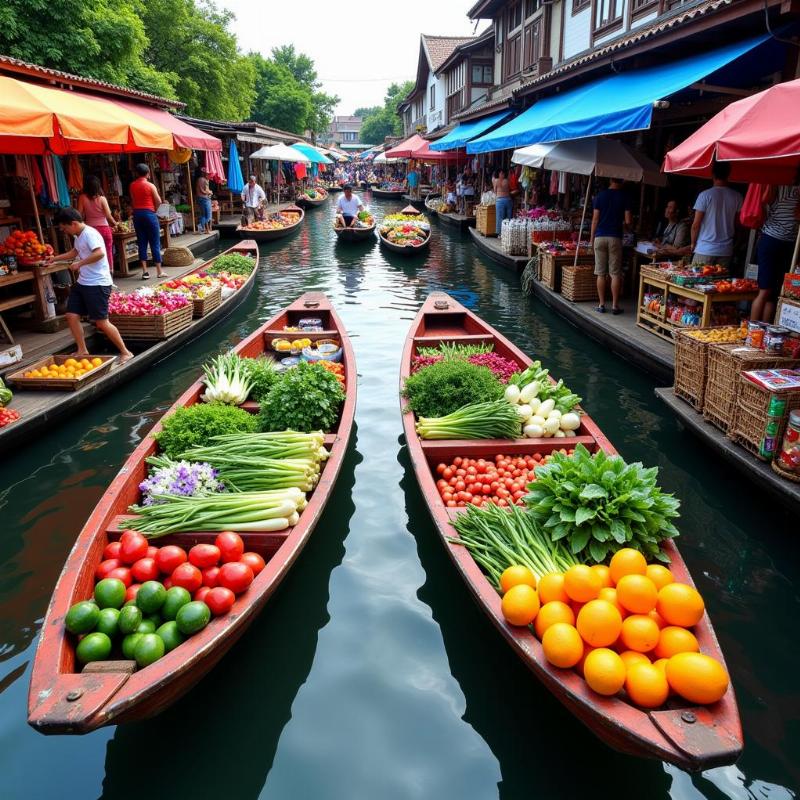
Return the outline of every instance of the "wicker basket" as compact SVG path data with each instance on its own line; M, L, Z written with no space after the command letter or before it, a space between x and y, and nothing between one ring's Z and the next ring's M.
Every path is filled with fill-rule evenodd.
M222 290L219 285L202 298L193 298L193 316L196 318L203 317L221 304Z
M476 230L481 234L485 236L496 236L496 205L485 206L480 205L475 208L476 216Z
M711 330L711 328L695 328L691 332L680 329L673 330L675 342L675 372L674 393L699 411L703 410L706 387L708 377L708 366L709 348L714 343L697 340L692 334L704 330ZM732 326L722 326L728 329Z
M555 258L553 254L540 249L539 256L539 260L540 280L542 284L554 291L558 291L560 281Z
M561 293L567 299L573 302L579 302L592 300L596 298L597 290L597 284L593 266L564 266L562 270Z
M191 324L194 308L193 304L191 303L183 307L166 313L162 315L141 316L110 314L109 321L116 326L123 338L129 340L163 340L179 332Z
M170 246L163 251L162 256L162 264L166 267L186 267L191 266L194 262L194 256L188 248L180 246Z
M765 435L770 399L772 392L740 376L740 383L735 411L728 436L763 461L769 460L760 455L760 445ZM778 448L782 440L789 414L793 410L800 408L800 390L780 392L780 397L786 400L786 409L779 423L775 438Z

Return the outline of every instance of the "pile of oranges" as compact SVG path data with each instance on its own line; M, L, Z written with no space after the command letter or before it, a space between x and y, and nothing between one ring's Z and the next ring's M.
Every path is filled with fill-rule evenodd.
M77 358L68 358L63 363L46 365L40 367L23 373L24 378L72 379L79 378L85 374L99 367L103 364L103 360L97 356L91 359L87 358L75 359Z
M12 255L24 262L35 262L49 258L53 255L53 248L49 245L44 245L39 241L35 232L31 231L22 232L18 230L11 233L0 246L0 255Z
M641 552L627 547L614 554L609 565L575 565L562 574L544 574L538 582L528 566L511 566L501 574L502 610L507 623L519 626L533 625L548 662L557 667L578 670L593 691L609 697L624 689L630 701L646 709L663 706L671 692L695 704L710 704L722 699L730 682L725 668L715 659L699 652L699 643L691 629L701 621L705 608L703 599L694 587L675 581L671 571L662 565L648 564Z

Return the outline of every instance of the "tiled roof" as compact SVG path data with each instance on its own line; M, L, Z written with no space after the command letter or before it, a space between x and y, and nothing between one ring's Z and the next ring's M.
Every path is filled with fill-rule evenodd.
M0 55L0 72L12 73L34 77L38 77L48 82L55 81L97 90L107 94L120 95L148 102L155 105L172 108L183 108L186 104L179 101L172 100L137 90L112 84L107 82L92 78L80 76L30 63L5 55Z
M456 63L461 55L473 48L480 48L494 41L494 28L490 25L487 29L477 36L470 39L470 40L455 47L449 56L444 60L436 71L437 73L447 68Z
M421 39L429 60L431 70L435 73L452 53L454 49L460 45L473 41L475 37L434 36L432 35L421 34Z

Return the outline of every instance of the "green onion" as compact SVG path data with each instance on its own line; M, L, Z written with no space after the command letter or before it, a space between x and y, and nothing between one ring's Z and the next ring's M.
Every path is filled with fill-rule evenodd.
M470 439L517 438L521 436L521 421L515 407L504 400L499 400L481 403L469 404L446 416L434 418L420 417L415 428L422 439Z

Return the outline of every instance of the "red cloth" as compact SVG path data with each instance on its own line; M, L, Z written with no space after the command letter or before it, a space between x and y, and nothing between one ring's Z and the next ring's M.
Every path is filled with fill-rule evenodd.
M156 210L150 182L146 178L142 177L133 181L130 186L130 193L133 210L149 210L154 211Z
M205 152L205 164L206 174L209 179L219 183L226 183L226 178L222 162L220 152L210 150Z
M305 179L307 176L307 171L305 163L299 162L294 164L294 170L296 178L299 180Z

